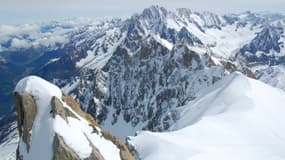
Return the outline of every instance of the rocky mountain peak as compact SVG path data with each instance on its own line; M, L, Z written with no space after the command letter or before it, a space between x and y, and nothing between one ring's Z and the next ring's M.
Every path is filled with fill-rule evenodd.
M7 53L0 56L0 66L2 73L0 80L0 86L11 85L7 88L2 86L0 94L0 102L6 102L6 93L10 93L15 84L10 83L27 74L34 74L39 75L63 88L64 92L74 97L80 106L70 97L62 95L61 91L36 85L41 89L27 88L17 90L15 95L18 106L18 122L21 141L18 152L25 158L37 153L33 141L46 145L52 148L54 143L64 151L71 148L70 157L83 157L87 158L98 150L102 157L106 159L99 146L92 141L96 134L89 137L89 132L84 129L74 132L82 135L87 152L78 153L77 148L72 148L73 140L68 141L66 135L60 135L61 130L55 127L62 123L68 131L73 129L72 124L84 124L98 127L97 122L104 128L110 130L113 134L124 138L144 129L152 131L171 131L170 126L180 118L180 108L199 97L198 93L203 89L211 86L226 75L235 71L239 71L250 77L255 77L254 69L247 63L256 62L263 64L284 64L285 60L284 51L284 18L277 15L265 15L248 12L237 14L220 15L208 12L195 12L185 8L169 11L159 6L152 6L124 21L119 19L92 21L66 23L52 22L42 25L35 25L37 29L26 32L25 27L15 27L20 32L3 35L0 45ZM46 47L30 49L28 45L25 51L13 48L13 53L6 47L9 42L15 41L14 37L24 42L45 45L47 41L42 41L46 35L51 44ZM44 127L39 126L46 126L50 132L45 132L45 137L52 137L48 143L37 136L44 131ZM111 139L120 140L101 130L106 140ZM269 70L264 73L274 75L284 71L280 66L280 71L276 72ZM272 84L276 83L274 78L266 76L262 79L272 79ZM93 119L79 108L91 114L97 121ZM60 43L62 48L52 44ZM9 126L4 127L0 131L6 130ZM20 61L31 61L24 64ZM50 154L55 152L49 149ZM264 74L258 74L258 78ZM21 86L27 86L23 82ZM55 132L60 136L54 136ZM18 52L22 53L20 58ZM43 93L54 93L48 95Z
M141 15L143 17L147 19L156 19L165 18L167 15L168 11L163 7L157 5L153 5L148 8L144 9Z
M14 95L16 104L18 128L20 139L17 151L17 159L22 160L50 159L57 160L95 160L132 160L134 159L124 142L117 137L113 136L110 132L102 130L91 116L83 111L73 98L69 96L63 95L59 88L38 77L31 76L23 79L17 84Z
M189 18L190 18L191 14L193 13L191 9L185 8L180 8L176 9L177 14L182 17Z
M266 64L278 64L283 63L284 52L282 54L281 50L284 46L283 42L284 36L283 34L285 29L274 25L269 25L265 27L261 30L261 31L257 33L254 39L250 43L246 45L240 50L242 55L250 62L256 62Z

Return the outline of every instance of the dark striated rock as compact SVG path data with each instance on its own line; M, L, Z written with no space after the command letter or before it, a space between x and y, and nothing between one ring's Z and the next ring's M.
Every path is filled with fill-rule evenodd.
M229 62L222 62L223 65L225 69L231 73L235 72L236 70L237 72L237 68L233 63Z
M126 144L118 137L117 136L113 136L109 131L104 130L103 129L102 134L104 138L109 140L113 142L120 150L120 154L121 160L134 160L134 158Z
M243 68L242 73L251 78L256 79L256 75L248 68Z
M63 105L60 100L56 97L54 97L56 96L52 97L51 103L52 109L53 118L55 118L56 115L58 115L62 117L63 119L67 121L67 117L70 117L77 118L70 110L64 107L63 106Z
M80 160L80 159L76 153L71 149L70 148L70 147L66 145L62 137L57 134L55 134L53 144L53 150L54 154L53 156L53 160ZM95 146L91 145L92 149L92 151L89 157L83 160L104 160L104 158L103 157Z
M18 130L21 138L22 137L23 137L23 141L26 143L27 147L27 151L29 151L30 145L31 132L34 120L36 116L37 110L36 104L35 101L32 96L31 96L27 93L25 92L21 95L17 93L14 93L14 96L16 104L17 115L18 115L17 119L18 125Z
M77 154L66 145L62 137L57 134L55 134L53 142L53 151L54 155L53 156L53 160L80 160L80 159Z
M87 158L83 160L104 160L103 156L102 156L97 148L92 145L91 148L92 146L92 151L90 156Z
M231 73L236 72L234 71L239 71L246 75L247 76L251 78L254 78L255 80L256 77L254 73L247 67L245 66L241 67L241 69L238 69L236 65L230 62L223 62L222 60L222 63L225 69ZM218 78L217 76L216 78Z
M68 96L63 96L63 98L62 98L65 103L67 103L67 105L68 105L78 114L82 117L86 119L88 121L89 121L90 124L94 126L98 126L97 122L95 121L91 115L83 111L82 110L78 103L76 103L76 101L72 98L74 97Z
M128 148L124 142L119 138L112 135L110 132L106 131L102 131L102 134L104 138L113 142L120 150L120 155L122 160L134 160L134 159ZM99 127L98 126L97 122L93 119L93 117L85 112L84 113L80 107L71 96L63 96L63 98L62 99L78 114L82 117L89 121L91 127L92 126L93 128L95 133L98 133L97 128L96 130L95 126ZM102 160L104 159L100 153L99 153L98 149L90 143L90 145L92 148L92 152L89 158L85 159L88 160Z
M143 123L141 129L145 129L153 131L167 130L172 123L174 123L179 116L179 112L175 110L180 106L195 98L195 94L201 89L210 85L224 75L223 67L215 65L208 66L208 62L210 58L209 54L198 53L190 49L183 43L175 45L171 51L159 43L151 37L135 41L141 46L133 53L124 47L119 46L107 63L101 70L92 71L91 69L80 76L78 88L72 92L80 102L84 109L95 117L98 122L104 124L107 118L114 126L117 122L120 116L128 123L131 128ZM99 87L102 92L97 95ZM133 40L126 39L125 43ZM112 107L112 114L109 113Z
M18 120L18 128L20 135L23 139L27 146L27 151L29 152L30 145L30 140L32 132L30 132L33 126L33 124L36 115L37 107L35 100L27 93L25 92L21 94L15 93L14 95L16 104ZM80 106L78 105L72 97L68 96L63 96L62 98L63 102L58 98L54 96L50 101L52 117L55 118L56 115L58 115L64 119L68 124L68 117L79 118L78 115L87 120L90 124L89 125L94 129L93 133L98 134L102 132L97 129L98 125L91 115L88 114L81 110ZM59 134L55 133L53 140L53 160L81 160L79 156L66 144L63 138ZM110 141L120 149L120 156L122 160L135 160L127 147L123 141L117 137L112 136L112 134L108 132L108 135L103 133L105 139ZM96 146L90 142L89 144L92 149L91 153L89 157L83 160L104 160L104 158L99 151ZM21 154L18 148L16 152L17 160L22 158ZM74 111L78 114L75 114L69 109L64 106L63 101Z
M282 39L284 31L284 28L273 25L269 25L264 27L261 31L257 33L255 38L252 41L241 48L239 56L245 59L246 59L246 61L250 63L263 64L271 65L284 64L284 62L285 56L281 53L280 53L282 48L284 48L284 43L283 45ZM271 54L271 52L275 53L276 54ZM259 52L258 54L256 53Z

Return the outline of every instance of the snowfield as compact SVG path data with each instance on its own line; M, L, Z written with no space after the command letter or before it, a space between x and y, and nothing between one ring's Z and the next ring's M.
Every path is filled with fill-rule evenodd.
M137 149L139 156L142 160L155 160L159 159L170 160L176 159L185 160L252 160L278 160L285 159L285 115L285 107L284 105L285 93L278 89L274 88L256 80L250 79L239 73L235 73L228 76L213 86L201 92L199 98L182 107L181 112L182 118L171 128L176 131L160 133L145 132L141 132L135 137L130 137L129 142Z

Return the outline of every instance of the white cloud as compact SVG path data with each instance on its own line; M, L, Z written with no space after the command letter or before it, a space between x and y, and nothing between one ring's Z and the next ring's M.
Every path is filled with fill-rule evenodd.
M32 44L36 46L39 45L47 47L51 47L56 45L57 44L64 44L68 42L68 39L66 37L59 35L55 35L57 36L44 37L40 39L39 39L35 42Z
M58 44L62 45L67 43L69 41L67 33L69 32L77 29L76 25L78 24L74 23L74 27L69 28L55 27L51 29L47 32L48 31L42 32L41 29L41 25L39 24L33 24L11 25L0 25L0 51L14 49L24 49L32 47L36 48L41 46L46 47L57 47ZM10 46L7 48L1 46L1 44L6 44L10 42ZM65 23L63 20L62 24L66 24L66 25L72 23L68 21Z
M23 48L27 48L31 47L31 43L29 41L25 40L17 39L18 38L13 38L11 42L11 48L16 48L20 49Z

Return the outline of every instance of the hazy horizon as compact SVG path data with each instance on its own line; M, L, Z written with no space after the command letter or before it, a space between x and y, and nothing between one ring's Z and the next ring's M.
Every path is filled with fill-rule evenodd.
M208 11L221 14L226 13L239 13L247 11L258 12L268 12L285 13L284 8L285 4L285 0L274 0L270 1L266 0L250 0L252 1L244 0L237 1L219 0L214 1L206 0L178 0L174 1L166 0L152 0L139 1L135 3L131 0L116 0L118 1L110 0L101 1L95 0L84 0L80 1L72 0L51 0L47 1L39 0L27 0L23 1L19 0L8 0L10 1L0 0L1 4L0 9L0 24L14 24L38 22L43 22L53 20L57 20L74 18L85 17L91 18L110 17L127 17L140 12L145 8L149 7L152 5L158 5L164 7L169 10L173 10L176 8L188 8L195 11Z

